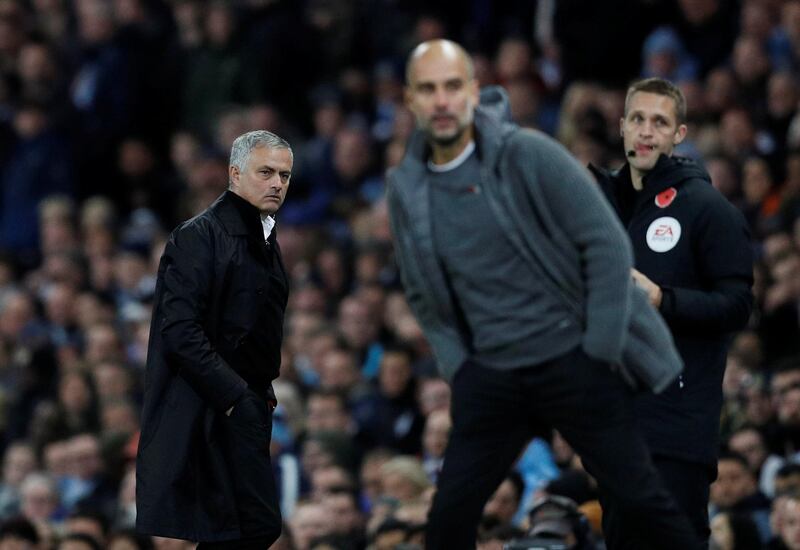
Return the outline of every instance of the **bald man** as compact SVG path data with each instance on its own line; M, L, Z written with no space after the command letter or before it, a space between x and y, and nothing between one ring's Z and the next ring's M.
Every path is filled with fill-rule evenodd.
M411 136L403 162L389 174L388 199L397 255L408 300L434 350L440 371L452 384L453 427L429 518L426 549L475 548L476 527L484 505L528 440L535 434L556 427L582 458L602 487L625 502L626 524L642 548L700 548L691 529L660 482L631 414L633 382L659 392L676 377L682 366L665 324L631 280L632 253L623 228L603 201L588 172L557 143L540 133L521 129L509 121L507 95L497 87L479 92L470 56L454 42L439 40L421 44L412 52L407 69L406 103L416 116L418 130Z

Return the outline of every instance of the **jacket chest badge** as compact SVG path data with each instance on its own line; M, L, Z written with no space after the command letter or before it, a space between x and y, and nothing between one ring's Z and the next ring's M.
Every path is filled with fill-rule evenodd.
M655 202L656 206L663 209L669 206L673 201L677 195L677 191L673 186L667 189L656 195L654 203Z
M660 253L666 252L675 247L680 239L681 233L681 226L677 219L670 217L660 217L653 221L648 228L646 234L646 241L649 248L655 252Z

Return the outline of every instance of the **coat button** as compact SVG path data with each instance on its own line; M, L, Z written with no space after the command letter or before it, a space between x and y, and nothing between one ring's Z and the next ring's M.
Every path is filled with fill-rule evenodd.
M256 293L259 295L263 294L264 293L264 289L263 287L259 287L256 289Z

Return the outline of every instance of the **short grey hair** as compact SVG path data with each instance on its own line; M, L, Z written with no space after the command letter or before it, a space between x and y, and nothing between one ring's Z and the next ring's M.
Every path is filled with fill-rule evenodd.
M258 147L266 147L274 149L287 149L293 157L292 149L288 142L274 133L264 130L256 130L241 135L234 140L231 150L229 165L237 167L240 171L244 170L249 159L250 154L252 150Z

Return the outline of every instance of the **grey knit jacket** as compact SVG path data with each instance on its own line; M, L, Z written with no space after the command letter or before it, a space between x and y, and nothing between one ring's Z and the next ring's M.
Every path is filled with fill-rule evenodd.
M573 313L584 353L619 370L630 384L660 392L681 372L682 364L667 327L642 290L633 286L631 275L632 253L628 237L588 173L561 145L540 132L523 129L506 121L507 98L502 88L484 88L475 115L476 140L481 164L480 185L490 207L486 214L494 216L517 252L539 272L546 273L544 283ZM468 356L443 271L434 252L426 163L428 150L424 134L417 130L411 137L403 162L388 174L387 197L397 259L408 301L433 349L441 374L449 380Z

